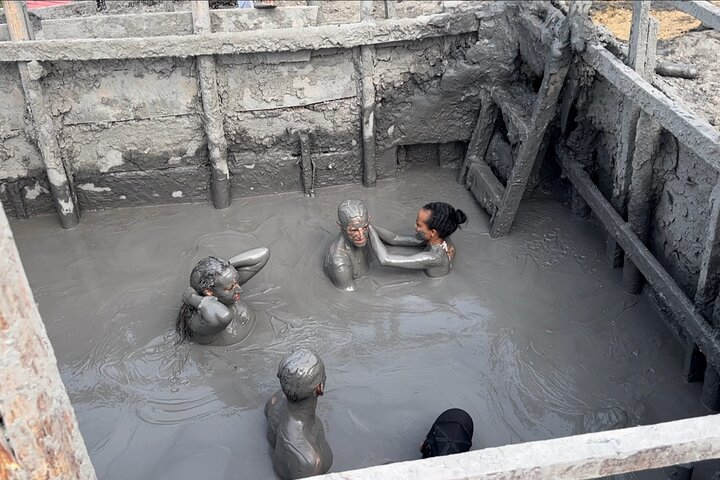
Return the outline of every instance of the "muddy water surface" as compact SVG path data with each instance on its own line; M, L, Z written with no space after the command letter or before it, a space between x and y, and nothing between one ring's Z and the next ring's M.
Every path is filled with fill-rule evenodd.
M279 387L275 374L279 358L293 346L316 348L327 366L327 388L317 407L335 456L332 472L420 457L416 448L437 414L450 407L466 408L475 421L475 449L706 414L698 402L700 385L685 385L681 379L682 351L645 300L621 292L618 273L603 262L603 233L596 225L573 218L564 205L550 200L524 201L511 236L492 240L488 234L488 219L466 190L457 187L454 170L403 172L401 179L382 182L374 189L350 186L319 190L313 200L298 193L235 200L229 209L219 211L206 204L123 209L84 214L80 227L62 232L53 216L12 222L17 243L99 479L257 479L274 477L264 433L263 403ZM365 200L374 223L402 232L412 232L416 210L426 202L442 200L464 209L470 222L452 237L459 251L454 271L444 279L430 279L421 273L374 266L354 294L337 291L322 274L322 254L337 233L336 205L350 195ZM177 346L172 324L194 263L209 253L229 257L240 250L268 245L272 256L266 268L244 286L244 297L257 314L257 326L245 342L229 347Z

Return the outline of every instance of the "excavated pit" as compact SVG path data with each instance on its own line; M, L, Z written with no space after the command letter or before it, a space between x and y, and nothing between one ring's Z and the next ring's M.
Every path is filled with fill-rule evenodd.
M58 234L55 217L45 216L12 222L13 231L96 472L101 479L206 479L272 478L272 467L264 434L263 404L279 385L275 376L278 360L290 347L305 346L318 350L327 367L327 388L317 407L335 456L332 472L419 458L417 447L435 416L448 407L466 408L475 421L474 449L696 416L707 413L697 400L701 386L681 381L682 350L644 298L622 293L618 272L605 264L602 231L595 223L572 217L566 205L547 197L524 202L511 237L490 239L487 216L468 192L455 184L455 169L413 169L370 190L357 185L322 189L314 200L296 192L238 200L221 212L206 204L145 207L88 213L78 228ZM454 272L442 279L374 265L355 293L337 291L322 274L322 254L336 234L336 205L347 196L365 200L373 222L400 231L412 231L415 211L427 201L445 200L468 213L469 223L452 236L459 253ZM175 343L174 319L191 267L207 254L231 255L239 250L264 245L271 249L271 262L244 287L244 297L259 317L251 337L230 348ZM656 471L625 478L662 479Z

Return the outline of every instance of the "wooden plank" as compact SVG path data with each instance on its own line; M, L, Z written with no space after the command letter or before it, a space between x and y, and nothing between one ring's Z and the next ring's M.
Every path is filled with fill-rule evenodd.
M362 121L361 125L363 164L363 183L365 187L372 187L376 186L377 174L376 150L374 116L376 103L375 100L376 91L374 82L375 62L375 46L361 46L360 49L359 59L356 66L360 80L361 102L361 109Z
M675 281L632 230L629 224L624 221L593 183L577 161L565 159L562 166L565 173L573 185L583 197L608 232L610 232L643 275L648 283L653 286L664 303L664 307L674 316L706 356L707 360L715 366L720 366L720 334L713 329L695 309L694 305Z
M707 318L711 317L712 306L720 292L720 278L718 278L718 273L720 269L720 178L712 190L710 197L710 201L711 209L709 218L707 234L705 238L705 243L701 259L697 286L694 299L697 307Z
M362 22L340 25L325 25L314 27L288 28L193 35L134 38L60 40L46 40L30 42L0 42L0 61L33 61L121 59L167 57L189 57L199 55L224 55L272 52L289 52L335 48L351 48L368 45L410 41L476 32L479 23L476 13L488 8L486 4L481 3L461 12L442 13L414 18L405 18L375 22Z
M318 480L401 480L413 479L434 480L582 480L694 462L703 459L720 458L720 416L712 415L650 425L498 447L445 456L396 463L314 477Z
M588 45L586 52L582 54L584 59L589 63L624 95L629 98L644 111L671 133L681 142L716 170L720 170L720 133L710 124L678 105L649 83L603 47L598 45Z
M4 211L0 208L0 316L0 439L0 479L95 479L95 474L80 433L73 409L61 378L53 351L26 276Z
M230 177L228 165L228 148L224 130L223 115L217 85L217 73L215 59L213 55L201 55L196 58L197 69L200 87L200 93L203 109L203 125L208 142L208 149L212 170L211 188L214 208L225 209L231 204L230 183ZM193 32L197 35L211 34L211 21L208 0L191 0L191 6L193 25Z
M385 18L388 19L392 19L396 18L396 0L384 0L385 8Z
M562 87L572 59L572 51L570 43L570 26L574 16L581 17L587 15L591 2L580 2L576 0L571 4L569 13L560 29L547 57L542 83L538 93L526 140L522 142L513 166L512 172L508 180L503 200L492 220L490 235L494 237L505 235L509 232L534 165L548 125L554 116Z
M622 197L627 197L627 216L628 222L633 230L643 242L647 243L647 233L650 226L651 203L652 197L653 161L659 146L662 129L647 113L643 112L638 115L638 121L632 141L634 145L630 160L630 171L625 175L628 179ZM651 83L654 75L656 60L656 48L659 25L658 21L649 17L649 1L643 26L644 30L639 32L637 36L644 38L638 41L638 49L643 48L643 53L633 54L633 49L631 44L631 65ZM640 292L643 282L642 276L636 267L629 261L625 259L622 276L622 287L629 293L636 294ZM640 8L636 6L640 1L633 4L636 14L641 12Z
M75 194L72 185L72 179L67 172L61 156L56 130L52 116L48 112L40 79L44 73L43 67L37 62L17 62L26 103L30 111L33 124L37 139L37 144L41 154L49 182L54 204L62 227L71 228L79 224L79 210ZM5 11L12 43L21 44L32 38L27 20L24 0L23 2L6 2Z
M471 158L466 179L466 185L480 205L492 216L497 210L505 193L505 189L488 164L483 160L475 158Z
M611 202L621 215L625 217L628 193L630 189L631 173L631 166L636 140L636 131L640 115L641 109L626 97L623 101L619 139L619 148L613 167L613 187ZM654 63L657 37L657 24L651 24L650 11L651 1L633 2L633 11L628 58L628 66L647 80L651 80L653 72L647 68L648 57L652 57ZM607 255L611 265L618 268L622 263L623 256L613 239L609 238L607 242ZM651 40L651 25L655 25L655 34ZM652 55L649 55L649 49L652 49Z
M517 83L510 85L493 87L490 92L492 99L502 111L503 115L512 125L508 125L509 128L513 128L517 130L520 141L525 141L527 138L536 95L523 85Z
M676 0L671 2L673 7L691 15L698 19L704 24L716 30L720 31L720 8L708 1L686 0Z
M460 167L457 180L462 185L465 181L468 167L472 158L483 160L494 131L494 127L497 117L497 108L488 92L483 89L480 95L480 100L481 104L475 126L468 145L466 155Z

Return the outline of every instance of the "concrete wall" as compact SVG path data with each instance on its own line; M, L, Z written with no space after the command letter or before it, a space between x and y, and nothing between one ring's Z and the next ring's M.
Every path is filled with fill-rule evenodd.
M460 161L477 117L479 85L512 72L518 43L507 40L507 29L493 29L496 22L508 23L503 7L488 3L482 11L479 33L472 29L467 33L375 46L374 65L362 65L358 47L271 53L216 56L219 91L234 198L301 189L299 136L288 131L288 126L309 133L310 153L315 166L315 188L362 181L361 76L371 76L375 89L377 160L379 177L396 175L399 159L412 160L414 153L427 152L431 161L452 165ZM176 202L209 201L210 171L195 60L191 58L43 62L45 74L41 81L57 131L65 168L73 179L81 210ZM13 63L0 63L0 82L14 87L0 92L1 115L13 117L4 122L0 144L0 197L9 216L53 211L48 186L44 183L42 162L29 130L17 68ZM124 22L100 22L99 17L44 20L48 36L62 37L61 23L82 37L140 35L148 22L127 22L129 15L103 18L126 18ZM248 21L262 12L251 9L213 12L215 29L248 28ZM293 14L276 9L278 28L314 24L318 7L292 7ZM163 32L186 24L187 12L151 13ZM399 10L403 15L432 13L443 8L440 2L410 2Z

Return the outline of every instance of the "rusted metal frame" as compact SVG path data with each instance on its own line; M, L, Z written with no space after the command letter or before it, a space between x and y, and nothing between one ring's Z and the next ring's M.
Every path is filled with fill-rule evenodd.
M45 74L42 66L36 62L17 62L26 104L30 112L38 148L41 154L47 175L54 204L62 227L67 229L79 225L80 212L71 177L68 173L62 158L54 122L47 108L40 79ZM11 40L15 42L23 42L32 40L33 36L26 15L25 0L16 2L7 2L4 8Z
M570 40L571 23L587 14L592 3L574 0L554 39L547 56L543 78L537 97L528 130L527 137L521 144L516 157L511 174L506 185L505 196L491 222L490 236L495 237L506 235L510 230L531 173L535 164L547 127L554 116L559 98L573 55Z
M683 327L697 344L701 352L705 354L709 364L720 367L720 334L713 329L696 310L693 303L659 262L636 235L632 228L615 210L611 203L607 200L593 183L578 161L566 159L561 161L563 170L568 178L591 208L606 229L617 241L630 259L644 276L647 282L653 286L664 303L664 306Z
M488 147L494 131L494 126L497 119L498 109L487 90L482 89L480 95L480 101L481 103L476 123L468 145L466 155L460 167L458 174L458 183L463 184L467 175L467 171L473 161L484 160L486 151Z
M641 240L647 243L647 234L650 224L652 188L653 161L659 146L662 129L647 113L641 112L638 117L633 140L634 147L630 158L629 169L625 174L627 181L623 181L623 197L627 198L626 212L628 222ZM630 65L651 84L655 72L657 38L659 25L657 21L649 16L649 1L646 9L640 6L643 2L634 2L634 16L642 17L640 21L633 20L633 27L637 32L635 42L631 41ZM642 288L643 278L637 268L626 258L623 263L622 286L627 293L638 294Z
M676 0L671 2L672 6L679 10L680 10L693 16L699 20L704 24L716 30L720 31L720 8L707 1L681 0Z
M622 216L626 216L627 200L630 189L632 162L636 140L636 132L641 110L629 98L625 97L621 117L620 140L620 147L613 168L613 189L610 201ZM654 69L657 34L657 22L649 16L651 1L638 1L633 3L633 11L630 36L630 44L627 62L629 67L639 74L646 80L651 81L653 72L647 68L647 62L652 60ZM622 265L623 256L621 251L610 235L607 241L607 255L612 267L618 267ZM654 29L655 35L651 35Z
M0 310L0 479L95 479L95 474L80 433L75 415L57 367L55 356L28 282L4 210L0 210Z
M515 444L420 460L402 462L349 471L328 474L314 478L318 480L394 480L417 479L440 480L513 480L522 479L545 480L584 480L650 469L681 465L701 460L720 457L720 415L714 415L670 422L540 441Z
M222 109L217 87L217 73L214 55L200 55L196 58L200 95L203 108L203 124L208 146L208 152L212 169L211 189L214 208L220 209L226 208L231 204L230 177L228 165L228 148L224 130ZM193 25L193 34L203 35L212 33L208 0L191 0L191 6Z

